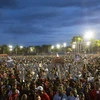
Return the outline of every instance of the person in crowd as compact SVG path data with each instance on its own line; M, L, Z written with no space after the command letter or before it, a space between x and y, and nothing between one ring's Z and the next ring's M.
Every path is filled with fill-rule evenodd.
M39 95L41 99L42 100L50 100L50 98L46 92L44 91L43 86L39 86L36 88L37 94L38 95Z
M10 96L9 94L9 100L18 100L19 98L19 94L17 93L15 88L12 88L12 92Z
M85 98L84 93L80 93L79 98L79 100L85 100Z
M20 99L25 97L28 100L44 100L44 99L48 100L52 100L58 98L63 100L62 98L66 97L69 100L79 100L77 99L84 100L99 100L100 96L100 59L99 55L93 55L94 57L89 56L91 55L87 55L86 60L87 58L88 62L87 64L84 64L84 59L83 55L80 54L81 57L77 60L75 58L73 54L68 54L70 55L63 55L58 57L65 60L63 65L57 62L57 64L56 65L56 59L54 63L54 60L56 57L52 55L53 56L44 55L46 56L12 56L11 59L13 59L13 67L11 64L11 66L6 63L7 62L7 58L5 57L1 57L0 64L0 100L9 100ZM59 88L61 83L63 87L62 89Z
M38 94L36 97L36 100L41 100L41 98Z
M58 90L56 94L54 96L53 100L68 100L67 95L63 92L65 92L63 88L63 86L58 86Z
M26 94L23 94L21 98L21 100L28 100L28 98Z
M68 100L75 100L74 91L72 91L74 90L70 91L70 95L68 96Z

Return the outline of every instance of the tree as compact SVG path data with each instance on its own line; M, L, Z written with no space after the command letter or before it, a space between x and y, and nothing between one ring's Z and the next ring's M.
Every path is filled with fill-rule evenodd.
M50 45L42 45L42 52L44 53L48 53L49 51Z
M82 36L74 36L72 39L71 43L76 42L83 42L84 41Z
M14 51L16 55L19 54L20 50L19 46L17 44L14 49Z
M35 46L36 52L37 53L42 53L42 47L40 46Z
M34 46L30 46L26 49L28 50L28 54L35 54L36 52L35 47Z
M2 53L5 54L9 54L10 53L9 48L7 45L2 45Z
M95 52L99 52L100 50L100 40L96 40L91 44L93 44L93 48Z
M23 47L23 53L24 55L27 54L27 50L28 52L27 47Z
M69 46L66 48L66 52L72 52L72 50L71 46Z
M0 46L0 54L3 54L2 50L2 46Z
M82 52L83 48L83 41L84 41L82 36L75 36L72 38L71 45L73 45L74 43L75 47L75 51L78 52Z

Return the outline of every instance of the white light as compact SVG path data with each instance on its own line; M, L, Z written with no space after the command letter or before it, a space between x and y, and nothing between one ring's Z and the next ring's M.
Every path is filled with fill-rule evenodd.
M68 45L65 43L62 45L65 47Z
M89 39L93 38L93 36L94 32L92 31L87 31L84 36L85 39Z
M9 48L13 48L13 46L11 45L9 45Z
M33 50L31 47L30 49L31 53Z
M92 42L87 42L86 44L88 47L91 43Z
M73 44L76 44L76 42L73 42Z
M51 49L54 49L54 46L52 46Z
M76 46L73 44L72 47L74 50Z
M59 49L60 48L60 44L58 44L55 46Z
M8 50L12 51L14 49L11 48Z
M21 50L23 47L24 46L20 46Z

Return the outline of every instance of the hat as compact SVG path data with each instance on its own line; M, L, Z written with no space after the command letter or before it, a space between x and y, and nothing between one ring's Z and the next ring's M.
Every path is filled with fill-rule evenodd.
M38 90L43 91L43 87L41 86L39 86L35 89Z

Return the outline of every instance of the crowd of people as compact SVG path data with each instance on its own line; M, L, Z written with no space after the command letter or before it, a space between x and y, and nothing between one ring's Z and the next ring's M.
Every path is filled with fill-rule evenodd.
M67 55L62 55L57 57L53 55L35 56L11 56L12 61L10 62L6 62L8 61L8 57L0 57L0 100L100 100L100 60L99 55L88 55L76 54L78 55L70 54L65 54Z

